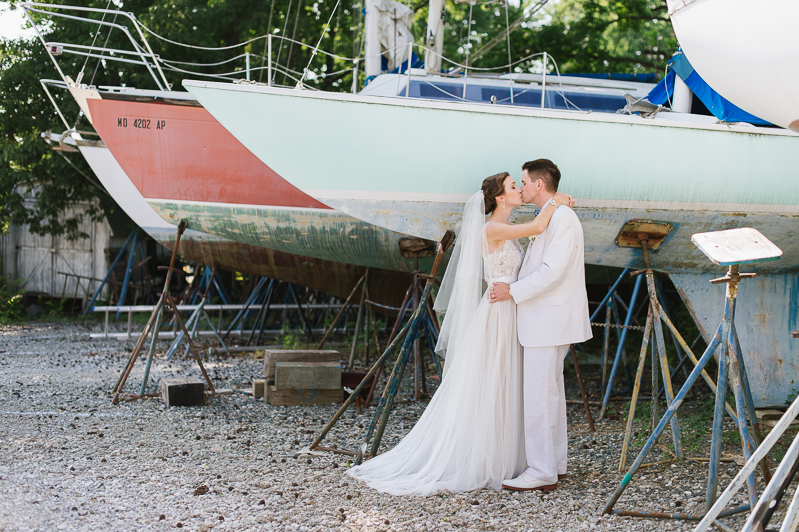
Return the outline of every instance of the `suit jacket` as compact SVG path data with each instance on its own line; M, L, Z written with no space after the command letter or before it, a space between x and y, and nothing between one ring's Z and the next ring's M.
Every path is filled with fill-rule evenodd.
M566 206L560 206L555 212L546 230L530 244L519 273L519 280L510 285L510 293L517 304L518 332L520 343L526 347L542 347L559 346L586 341L592 337L585 281L584 252L584 237L580 222L574 211Z

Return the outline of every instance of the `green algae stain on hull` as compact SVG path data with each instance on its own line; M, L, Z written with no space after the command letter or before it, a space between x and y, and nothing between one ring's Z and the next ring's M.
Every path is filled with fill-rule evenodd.
M171 223L176 224L182 219L186 219L190 228L239 242L283 252L343 263L409 273L415 269L413 259L403 258L400 252L399 242L403 235L361 221L334 211L315 209L293 209L221 204L180 203L149 200L150 204L161 217ZM432 266L432 259L420 259L420 267L424 270Z

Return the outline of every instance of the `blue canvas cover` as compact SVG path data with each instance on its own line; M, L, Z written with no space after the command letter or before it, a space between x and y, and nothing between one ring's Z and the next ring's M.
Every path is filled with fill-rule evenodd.
M771 125L771 124L739 108L724 98L710 87L693 68L683 52L679 51L669 61L669 71L667 75L649 94L647 98L650 102L656 105L665 105L673 96L675 76L679 76L715 117L722 121L729 122L744 122L756 125Z

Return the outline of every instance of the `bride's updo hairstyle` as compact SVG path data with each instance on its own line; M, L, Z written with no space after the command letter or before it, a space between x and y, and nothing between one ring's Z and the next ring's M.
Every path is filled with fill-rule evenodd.
M505 187L504 183L506 179L510 174L506 172L502 172L485 179L482 184L482 190L485 202L485 214L487 215L492 213L497 208L497 197L505 193Z

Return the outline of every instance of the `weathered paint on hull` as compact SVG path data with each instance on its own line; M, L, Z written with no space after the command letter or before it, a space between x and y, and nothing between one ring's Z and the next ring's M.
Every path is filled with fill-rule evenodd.
M191 236L181 240L180 254L187 259L228 271L234 271L252 275L256 275L298 284L341 298L346 298L359 278L366 272L364 267L291 254L220 238L199 238ZM409 281L408 275L395 271L372 269L370 273L369 293L371 299L382 304L397 306L401 303ZM158 241L171 249L174 245L174 234Z
M179 252L185 259L225 270L263 276L299 284L340 297L346 297L365 271L364 267L291 254L237 242L189 229L184 233ZM176 231L175 227L160 218L152 209L133 185L108 149L100 143L78 141L78 147L99 180L130 218L153 238L169 249L173 248ZM370 296L374 301L397 306L401 302L408 283L407 275L399 272L374 269L370 275Z
M196 102L167 103L148 101L107 99L118 96L103 94L103 99L91 99L87 101L95 128L136 187L166 221L175 224L184 217L192 228L240 242L284 252L362 266L408 272L414 269L413 260L401 257L398 240L403 236L330 209L291 185L251 153ZM318 170L324 172L324 164Z
M799 392L799 351L796 346L797 340L792 338L790 332L799 329L797 310L799 306L799 273L793 272L781 274L759 274L756 278L743 280L739 285L735 320L756 407L783 406L793 400ZM723 269L717 269L715 273L703 275L681 273L670 276L682 297L687 303L706 341L710 340L722 318L725 298L725 285L710 285L710 279L723 276Z
M332 211L322 211L309 214L305 211L279 210L252 205L196 203L183 203L149 200L150 205L163 219L177 223L182 219L187 220L190 227L209 233L254 246L264 246L267 241L270 248L287 253L298 253L305 256L322 257L327 260L404 272L413 271L413 261L400 257L398 240L400 236L373 225L360 222ZM429 268L432 264L432 258L420 259L420 267ZM348 240L346 247L341 244L344 237Z
M798 291L792 270L799 269L799 241L796 230L799 207L799 171L795 163L799 140L792 132L728 125L676 123L678 117L650 119L437 102L411 102L401 99L381 99L188 81L187 87L227 129L254 153L297 186L325 204L372 223L432 240L459 223L463 203L485 177L507 169L518 176L522 162L544 156L558 162L563 174L562 189L578 198L578 213L584 226L587 263L621 267L642 265L637 251L616 246L614 240L624 222L635 217L671 221L675 228L652 258L653 267L669 272L697 320L706 331L723 316L723 288L709 285L708 280L721 274L690 244L691 233L745 226L756 227L785 251L782 259L750 270L785 272L764 277L768 282L740 287L751 294L738 303L738 326L757 405L781 405L795 396L797 371L787 367L799 358L799 346L789 338L795 328ZM338 180L324 180L297 151L309 144ZM319 131L319 124L336 123L335 133L308 139L306 131ZM421 126L434 143L413 142ZM520 220L531 215L530 208L520 209ZM386 124L378 133L366 124ZM258 126L266 121L272 126L267 132Z

